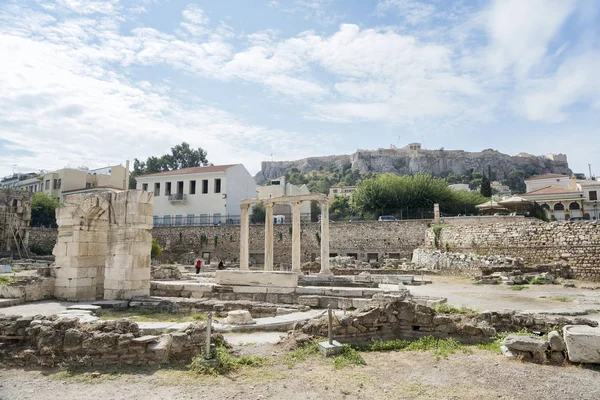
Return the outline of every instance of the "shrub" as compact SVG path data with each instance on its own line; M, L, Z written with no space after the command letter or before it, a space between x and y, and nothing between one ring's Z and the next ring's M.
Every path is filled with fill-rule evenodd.
M231 356L224 345L218 345L215 349L213 363L208 363L203 354L198 355L194 358L189 366L190 370L197 373L213 375L224 375L235 371L244 366L248 367L263 366L266 362L266 358L255 356L245 356L238 358Z
M161 246L160 246L155 238L153 238L152 241L151 254L151 258L154 259L159 258L162 253L163 250Z

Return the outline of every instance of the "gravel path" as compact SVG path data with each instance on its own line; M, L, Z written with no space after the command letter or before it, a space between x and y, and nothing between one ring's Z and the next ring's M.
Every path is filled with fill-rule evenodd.
M316 356L289 366L281 356L274 356L271 363L264 367L247 369L227 377L210 377L194 375L185 371L167 370L152 371L136 370L125 371L119 375L103 375L93 378L89 373L67 377L55 371L0 370L0 399L71 400L82 399L234 399L477 399L600 399L600 372L575 366L559 367L538 365L511 360L478 349L471 354L456 354L437 362L430 353L408 352L363 353L367 366L351 366L335 371L330 360ZM247 349L253 353L258 349Z

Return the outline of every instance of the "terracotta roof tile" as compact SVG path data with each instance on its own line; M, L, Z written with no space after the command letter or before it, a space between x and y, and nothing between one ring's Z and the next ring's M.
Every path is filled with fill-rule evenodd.
M545 174L539 175L525 179L525 181L530 181L543 179L556 178L569 178L569 175L550 173Z
M531 196L544 195L559 194L563 194L582 193L575 189L566 188L566 187L548 185L534 190L530 192L524 194L521 196Z
M206 173L223 172L230 168L240 164L231 164L229 165L221 165L209 166L195 167L182 169L163 172L153 174L141 175L140 174L139 178L164 176L181 175L187 174Z
M122 190L126 190L124 189L113 186L94 186L92 187L87 187L83 188L75 189L70 190L62 191L63 194L68 193L74 192L88 190L103 189Z
M579 184L583 187L587 187L600 186L600 181L589 181L587 182L582 182Z

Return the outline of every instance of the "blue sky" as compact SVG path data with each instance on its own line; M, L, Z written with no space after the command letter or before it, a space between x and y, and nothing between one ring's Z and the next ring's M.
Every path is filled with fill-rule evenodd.
M490 147L509 154L524 152L535 154L566 153L573 170L587 173L587 164L600 173L600 3L589 0L416 1L398 0L263 0L182 1L178 0L0 0L0 174L86 165L91 168L167 153L170 147L183 141L205 148L212 163L243 162L251 173L258 172L262 160L287 160L310 156L351 153L358 149L374 149L423 141L424 147L480 151Z

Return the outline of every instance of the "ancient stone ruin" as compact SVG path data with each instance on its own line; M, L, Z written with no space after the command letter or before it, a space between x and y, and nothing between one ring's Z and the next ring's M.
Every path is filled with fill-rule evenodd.
M153 194L139 190L131 190L119 192L103 192L98 194L68 196L63 206L57 209L58 239L53 252L56 258L55 270L56 276L54 296L60 299L80 300L103 299L129 299L135 296L149 295L150 283L150 267L151 237L153 202Z
M24 257L27 255L28 239L28 228L31 218L31 193L26 191L20 191L8 189L0 189L0 252L9 257L14 256Z

